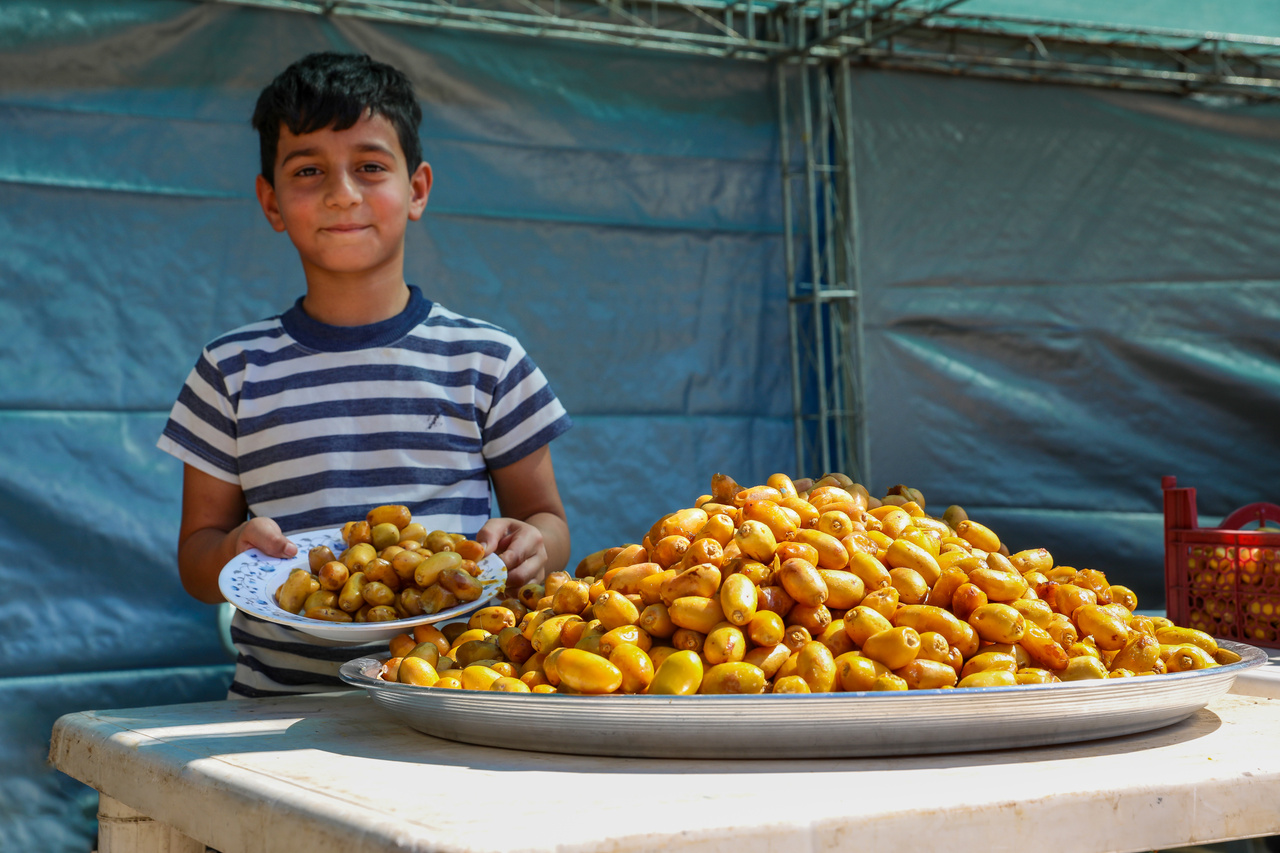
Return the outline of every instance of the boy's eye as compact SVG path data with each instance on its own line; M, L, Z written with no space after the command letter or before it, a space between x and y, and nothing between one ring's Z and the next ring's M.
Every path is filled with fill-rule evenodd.
M377 172L382 171L387 171L383 165L376 163L366 163L359 167L361 171Z
M315 166L305 166L295 172L295 176L300 177L306 177L315 175L320 173Z

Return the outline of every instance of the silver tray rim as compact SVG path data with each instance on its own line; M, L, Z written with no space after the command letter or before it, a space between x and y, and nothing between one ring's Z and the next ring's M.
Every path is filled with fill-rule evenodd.
M749 740L752 758L931 754L1071 743L1146 731L1179 722L1230 690L1237 674L1268 662L1265 651L1239 642L1219 640L1219 645L1241 655L1239 662L1204 670L1156 676L978 688L814 694L711 695L694 696L530 694L423 687L383 681L376 675L387 656L358 658L341 665L341 680L366 691L373 701L397 720L425 734L471 744L567 754L677 758L720 757ZM819 727L828 730L834 725L846 735L809 745Z

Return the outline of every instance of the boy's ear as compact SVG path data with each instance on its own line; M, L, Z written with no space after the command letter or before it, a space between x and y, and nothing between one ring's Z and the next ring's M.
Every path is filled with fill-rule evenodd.
M257 196L265 216L275 231L280 232L285 232L285 224L280 213L278 202L274 188L260 173L256 179L255 188Z
M411 196L409 214L409 220L416 221L420 219L425 209L432 184L432 169L424 160L410 177L411 191Z

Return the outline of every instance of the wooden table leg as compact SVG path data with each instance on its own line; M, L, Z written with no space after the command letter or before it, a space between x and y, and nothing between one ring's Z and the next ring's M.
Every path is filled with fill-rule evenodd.
M169 825L155 821L120 802L104 795L100 795L97 815L99 828L98 853L205 853L206 845L184 835Z

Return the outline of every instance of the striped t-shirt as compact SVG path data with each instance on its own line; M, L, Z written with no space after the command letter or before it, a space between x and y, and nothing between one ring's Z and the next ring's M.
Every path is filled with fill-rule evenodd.
M405 504L424 527L474 535L490 516L489 470L513 464L570 428L571 421L542 374L514 337L494 325L461 316L429 301L411 285L409 304L398 316L367 326L337 327L315 322L301 309L301 299L285 314L239 328L209 343L189 375L158 443L158 447L207 474L242 487L251 516L272 517L286 534L314 528L336 528L383 503ZM260 696L341 688L336 667L370 649L333 644L236 611L231 636L239 651L232 694Z

